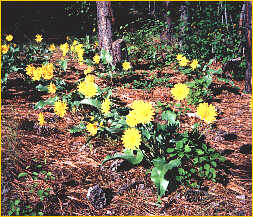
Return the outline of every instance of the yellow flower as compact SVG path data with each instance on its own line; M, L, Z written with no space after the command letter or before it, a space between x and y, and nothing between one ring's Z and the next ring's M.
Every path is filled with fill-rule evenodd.
M182 100L186 98L189 93L189 87L188 89L187 85L180 83L179 83L175 85L174 86L171 90L171 94L172 94L174 99L178 100Z
M66 40L69 41L70 39L70 37L68 36L66 36Z
M9 46L7 45L2 45L1 48L2 54L6 54L8 52L9 48Z
M77 45L78 43L78 41L76 40L73 41L73 46Z
M51 82L48 86L48 90L50 94L52 94L56 93L56 88L55 84Z
M64 117L62 116L66 115L67 105L66 103L61 101L62 100L59 100L55 102L54 106L54 110L55 114L61 117Z
M101 109L104 114L108 114L110 110L110 105L111 103L109 99L107 99L109 98L105 99L101 106Z
M26 68L26 74L31 77L33 77L33 74L36 69L34 66L30 65L29 64Z
M51 52L55 50L55 45L54 44L50 44L49 48L49 52L50 50Z
M97 127L98 123L99 122L95 122L95 123L92 124L92 123L87 124L86 128L89 133L91 136L95 136L96 135L98 130L98 125Z
M186 66L188 64L189 60L185 57L184 56L180 59L179 64L181 66Z
M94 69L92 66L88 66L84 71L85 76L86 75L92 72Z
M35 37L35 41L38 43L40 43L41 42L43 38L42 35L37 34Z
M122 66L124 70L129 70L131 67L130 63L125 61L125 62L122 63Z
M11 41L13 40L13 36L10 34L6 36L6 40L10 42Z
M80 52L84 52L83 45L84 44L79 44L74 47L74 51L78 53Z
M182 54L178 54L176 58L179 62L183 57L183 55Z
M198 60L196 59L194 59L190 65L193 70L197 68L198 64Z
M154 116L154 110L152 106L149 102L145 102L142 100L136 100L132 103L131 107L133 110L129 113L131 114L127 117L127 121L131 126L131 124L133 125L135 120L133 119L137 119L136 120L137 125L139 123L145 124L148 123L153 120Z
M93 84L95 80L95 76L90 74L88 74L85 78L85 82L93 82Z
M63 56L67 56L66 55L69 50L69 46L68 43L63 43L65 44L61 44L60 47L61 50L63 54Z
M125 130L123 135L121 139L122 139L123 144L125 148L133 150L138 149L141 143L141 135L138 129L134 128L127 128L129 129Z
M128 115L126 117L126 121L127 125L131 127L135 127L139 122L137 119L137 116L135 111L133 110L131 111L130 111Z
M217 114L214 106L210 104L209 106L208 103L202 103L198 105L197 110L197 114L200 118L200 119L205 121L208 124L216 120L216 118Z
M87 98L90 98L96 95L97 91L97 89L95 83L91 82L87 82L83 81L79 83L78 87L78 91L82 94Z
M43 68L42 67L38 67L37 69L36 67L34 71L33 69L33 75L32 79L35 81L39 81L40 80L43 73Z
M93 60L97 65L100 61L100 57L97 53L93 58Z
M53 64L51 63L49 63L47 64L43 66L42 65L43 70L43 74L42 75L45 80L49 80L53 78L54 74L53 73Z
M90 116L90 120L93 121L95 119L94 116Z
M93 32L97 31L96 30L96 28L93 28Z
M45 124L44 116L43 113L39 113L38 117L39 125L42 126Z

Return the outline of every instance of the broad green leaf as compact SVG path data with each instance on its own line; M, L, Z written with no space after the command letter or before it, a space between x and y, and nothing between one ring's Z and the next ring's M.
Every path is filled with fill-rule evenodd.
M143 155L142 151L138 149L139 150L135 150L137 151L136 155L134 154L132 150L125 149L124 152L125 153L116 153L116 154L112 156L108 156L103 160L102 165L108 161L110 160L117 159L123 159L134 165L136 165L140 163L143 159Z
M98 109L100 109L101 105L101 104L98 100L94 99L82 99L84 100L80 101L80 104L89 105L94 107Z
M84 123L80 123L79 125L75 126L71 129L70 128L70 133L77 133L83 131L86 127Z
M174 124L176 120L176 113L173 112L168 110L169 111L164 111L162 114L162 120L164 120L168 121L168 123Z
M37 103L36 104L34 107L35 111L37 109L41 109L42 108L46 105L55 105L53 104L57 101L58 97L56 96L52 98L49 98L46 100L45 101L41 100Z
M48 87L46 86L44 86L40 84L35 87L38 91L43 92L45 91L46 93L48 91Z

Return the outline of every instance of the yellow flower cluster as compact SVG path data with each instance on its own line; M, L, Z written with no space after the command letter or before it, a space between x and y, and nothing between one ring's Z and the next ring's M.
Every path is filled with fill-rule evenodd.
M61 101L62 100L59 100L55 102L54 106L54 110L55 114L61 117L65 117L63 116L66 115L67 105L66 103Z
M41 126L45 125L46 122L45 122L43 113L40 112L38 116L39 125Z
M138 129L134 128L129 128L125 130L123 135L121 139L125 148L133 150L138 149L139 149L139 147L141 143L141 135Z
M94 122L96 123L91 123L87 124L86 128L89 133L91 136L95 136L97 134L98 128L98 122Z
M4 44L4 45L1 46L1 50L2 54L6 54L7 53L9 49L9 45Z
M35 41L38 43L40 43L43 39L42 35L37 34L35 37Z
M182 100L186 98L189 93L189 87L188 89L187 85L180 83L177 84L176 83L172 89L171 88L171 93L174 99L178 100Z
M11 41L13 40L13 36L10 34L6 36L6 40L10 42Z
M126 122L130 127L134 127L138 124L140 123L144 124L148 123L153 120L154 116L154 110L151 104L142 100L136 100L132 103L131 107L132 109L126 117Z
M79 44L77 40L74 40L70 48L71 51L76 53L78 58L79 63L83 63L83 59L84 61L83 57L84 51L83 44Z
M105 99L101 106L101 109L104 114L108 114L110 110L110 105L111 103L109 99L107 99L109 98Z
M63 57L65 57L69 50L69 46L68 43L63 43L65 44L61 44L60 47L60 48L62 52Z
M210 104L209 106L208 103L202 103L198 105L197 110L197 115L201 118L199 119L206 121L204 122L208 124L216 120L217 113L215 108L214 106Z
M96 95L97 91L97 88L94 82L87 81L83 81L79 83L78 87L78 91L86 97L86 98L90 98Z
M54 75L53 72L54 68L52 63L49 63L45 65L40 66L42 67L37 67L37 68L32 65L28 65L26 68L26 74L32 78L32 80L37 81L39 81L41 78L42 76L45 80L49 80L52 79Z
M182 54L178 54L176 58L179 63L180 66L187 66L190 61L184 56ZM196 59L194 59L190 65L190 66L193 70L197 68L198 66L198 60Z
M122 66L124 70L129 70L131 67L130 63L126 61L122 63Z
M93 58L93 60L97 65L100 61L100 57L97 53Z

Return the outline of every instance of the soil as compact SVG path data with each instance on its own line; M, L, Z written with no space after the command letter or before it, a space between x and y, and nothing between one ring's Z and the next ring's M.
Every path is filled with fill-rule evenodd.
M44 108L47 124L44 128L39 127L37 121L38 112L33 109L35 103L46 96L40 94L26 84L23 77L18 74L12 74L8 84L8 92L2 94L1 117L1 125L2 135L1 139L2 199L2 215L7 215L9 201L19 198L23 207L29 204L35 210L40 210L46 215L66 216L85 215L130 215L134 216L141 215L180 215L189 216L193 215L246 216L252 216L252 112L250 105L251 95L243 93L244 81L234 81L238 89L229 86L219 81L215 81L216 95L212 103L217 109L220 114L213 128L206 130L205 135L209 145L224 155L227 159L227 168L223 174L226 178L219 182L205 181L202 190L194 190L183 186L166 193L160 205L157 205L157 194L156 189L150 178L150 174L146 173L146 165L131 166L119 160L108 162L101 167L102 162L106 156L122 151L123 147L120 141L108 139L97 139L92 142L92 146L83 146L87 138L83 135L69 133L69 129L80 122L80 114L69 112L64 118L57 118L50 107ZM169 92L170 88L158 87L148 90L125 88L119 85L114 90L113 95L128 104L136 99L143 99L148 100L155 104L157 101L168 102L172 100ZM87 199L89 188L98 185L102 190L98 192L106 197L106 201L101 199L101 207L93 205L91 201ZM186 77L173 74L173 70L166 68L163 73L170 73L172 83L184 81ZM48 189L48 195L41 200L37 193L41 189ZM103 80L97 78L96 82L103 86ZM23 177L18 178L19 173L28 173ZM189 122L194 122L194 118L189 118ZM73 79L68 72L69 80Z

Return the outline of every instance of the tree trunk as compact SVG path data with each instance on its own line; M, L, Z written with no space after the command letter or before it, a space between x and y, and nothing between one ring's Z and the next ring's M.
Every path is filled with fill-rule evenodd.
M164 16L168 27L167 28L165 32L161 33L160 37L162 41L166 41L169 42L171 41L172 29L172 25L173 17L174 17L172 13L174 12L174 10L175 4L173 7L172 3L174 2L170 1L166 1L164 2L163 3L163 4L165 8L165 14Z
M245 52L245 56L247 61L247 69L245 73L245 92L247 93L251 93L252 91L252 2L247 2L246 5L245 24L245 32L244 32L246 40Z
M185 27L187 26L188 20L188 13L187 2L183 1L185 2L182 2L179 10L180 12L180 21L182 24L180 30L180 40L179 45L180 43L180 48L182 48L183 43L185 35Z
M97 13L98 33L98 37L100 50L103 49L107 50L112 56L112 28L111 24L112 16L111 12L112 12L111 6L111 2L105 1L98 1L96 2L97 6Z

